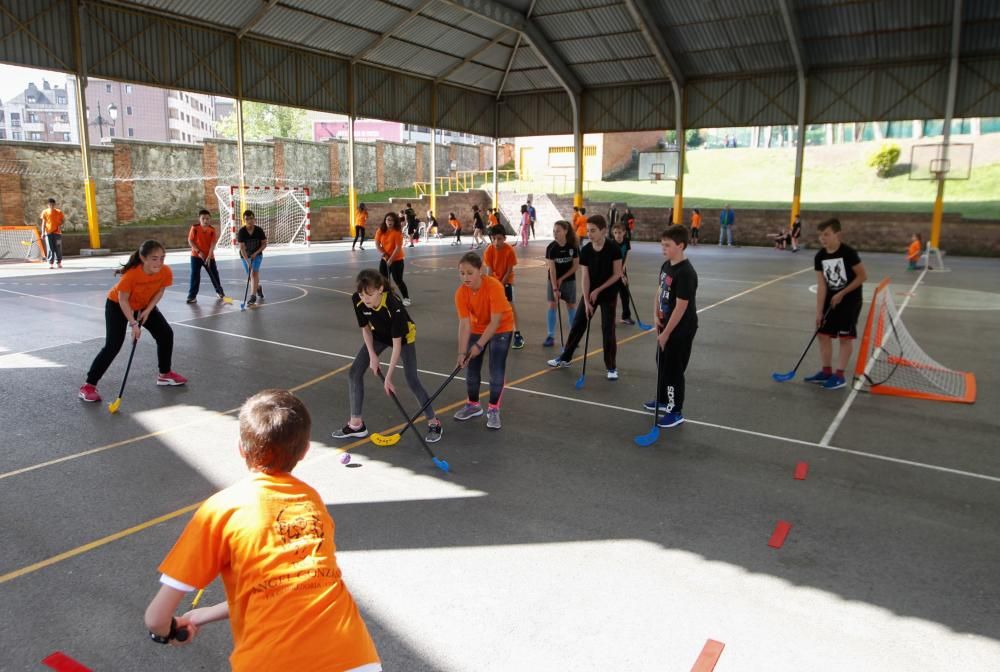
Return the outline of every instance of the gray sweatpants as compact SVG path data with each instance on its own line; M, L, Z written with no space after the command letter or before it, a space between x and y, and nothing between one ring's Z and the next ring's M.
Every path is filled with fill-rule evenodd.
M363 345L359 351L351 367L349 375L349 387L350 411L352 416L361 417L364 399L364 376L370 365L370 359L367 347ZM421 406L428 402L429 396L418 377L415 345L403 343L401 350L401 360L407 385ZM376 354L380 354L391 346L376 340L374 346ZM432 406L428 406L425 412L426 420L431 421L436 417Z

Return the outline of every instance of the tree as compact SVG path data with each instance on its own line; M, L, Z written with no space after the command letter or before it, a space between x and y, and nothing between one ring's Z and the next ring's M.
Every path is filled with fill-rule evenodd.
M300 109L253 102L243 102L243 132L245 140L262 140L276 137L305 140L310 139L306 119L306 112ZM216 129L222 137L235 139L237 135L237 114L235 108L228 116L217 122Z
M878 177L884 178L889 176L890 172L899 160L901 152L899 145L892 143L886 143L878 151L869 158L868 165L875 168L877 173Z
M703 139L700 135L697 129L688 129L686 136L686 145L693 148L699 146L703 143Z

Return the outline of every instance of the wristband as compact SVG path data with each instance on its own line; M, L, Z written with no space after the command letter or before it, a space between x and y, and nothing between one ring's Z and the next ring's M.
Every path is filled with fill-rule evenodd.
M152 641L159 644L169 644L169 642L175 639L179 641L185 641L187 638L187 630L183 631L183 636L179 636L182 631L178 631L176 618L172 616L170 630L166 636L158 635L150 631L149 634Z
M136 321L132 321L128 323L130 327L133 327L138 325L138 322Z

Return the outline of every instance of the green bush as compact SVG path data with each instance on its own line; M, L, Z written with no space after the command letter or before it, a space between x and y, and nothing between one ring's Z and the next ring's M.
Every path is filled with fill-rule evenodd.
M686 143L688 147L697 147L703 144L703 139L699 133L697 129L691 129L687 131L686 138Z
M900 158L901 152L899 145L893 144L885 144L874 154L868 159L868 166L875 168L879 177L887 177Z

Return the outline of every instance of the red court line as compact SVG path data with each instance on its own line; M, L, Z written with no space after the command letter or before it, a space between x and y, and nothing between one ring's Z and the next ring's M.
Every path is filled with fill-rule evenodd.
M57 672L92 672L90 669L61 652L56 651L40 661L46 666L51 668Z
M774 531L767 545L774 548L781 548L787 537L792 526L789 522L781 520L777 523Z
M716 640L708 639L690 672L712 672L722 654L725 644Z
M805 480L807 476L809 467L807 462L799 462L796 466L794 473L795 480Z

